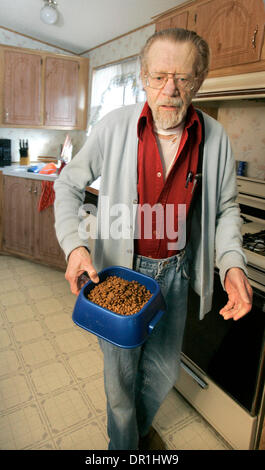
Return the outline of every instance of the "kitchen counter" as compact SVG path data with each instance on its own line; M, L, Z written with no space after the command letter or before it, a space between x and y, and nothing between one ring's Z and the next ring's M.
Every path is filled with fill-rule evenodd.
M20 177L29 179L44 180L51 181L55 181L58 176L56 173L48 175L30 172L27 171L28 166L18 165L12 165L10 166L0 167L0 171L4 175ZM96 179L91 185L86 187L86 191L88 191L96 195L98 195L100 183L100 178Z
M54 181L59 176L55 174L47 175L30 172L27 171L28 166L18 165L16 166L14 165L10 166L2 167L2 171L3 175L13 176L31 179Z

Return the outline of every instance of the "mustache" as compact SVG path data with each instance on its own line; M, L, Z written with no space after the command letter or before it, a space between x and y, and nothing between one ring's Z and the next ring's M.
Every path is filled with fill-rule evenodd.
M156 102L157 106L170 106L181 107L183 104L183 100L181 98L177 97L176 98L172 98L168 99L161 101L163 100Z

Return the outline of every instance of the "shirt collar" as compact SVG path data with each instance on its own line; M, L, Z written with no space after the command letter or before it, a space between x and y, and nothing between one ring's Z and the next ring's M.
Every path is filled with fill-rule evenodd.
M146 101L138 121L137 127L137 131L138 139L142 140L143 136L143 132L146 125L153 130L153 119L151 110L147 102L148 101ZM191 103L187 111L186 120L184 129L188 129L192 127L196 122L199 123L199 119L195 109Z

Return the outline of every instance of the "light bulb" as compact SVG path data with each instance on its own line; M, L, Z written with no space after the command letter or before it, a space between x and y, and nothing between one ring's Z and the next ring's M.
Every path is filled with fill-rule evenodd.
M40 16L42 21L47 24L53 24L57 21L58 17L58 12L55 7L54 7L50 5L46 5L41 9L40 14Z

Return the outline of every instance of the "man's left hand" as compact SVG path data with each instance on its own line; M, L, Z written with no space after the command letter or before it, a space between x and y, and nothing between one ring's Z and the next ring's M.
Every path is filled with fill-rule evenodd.
M231 268L227 271L224 283L225 289L228 295L228 301L226 305L219 312L225 320L233 318L233 320L237 320L244 316L251 310L252 306L252 300L253 294L252 289L243 271L239 268Z

